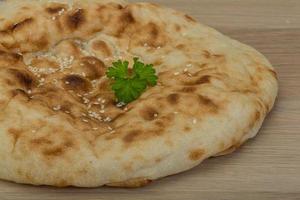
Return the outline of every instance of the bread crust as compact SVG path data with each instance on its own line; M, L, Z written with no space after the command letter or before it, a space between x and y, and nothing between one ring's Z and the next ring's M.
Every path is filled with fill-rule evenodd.
M39 185L94 187L100 186L137 187L143 186L157 179L193 168L209 157L232 152L247 140L256 135L264 119L272 108L277 95L278 87L276 72L264 56L252 48L232 39L180 12L148 3L127 3L123 1L98 0L80 1L27 1L5 1L0 4L0 178L20 183ZM125 107L118 107L108 79L104 76L106 69L117 59L132 60L137 55L144 63L153 63L159 78L158 85L147 90L139 99Z

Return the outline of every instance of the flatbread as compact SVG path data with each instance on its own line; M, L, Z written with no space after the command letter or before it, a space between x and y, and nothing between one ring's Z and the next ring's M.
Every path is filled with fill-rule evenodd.
M0 4L0 178L20 183L39 185L92 187L105 185L127 187L143 186L153 180L184 171L196 166L206 158L232 152L248 139L256 135L264 119L273 106L278 90L276 74L265 57L252 48L227 37L213 29L198 22L191 17L175 10L148 3L127 3L123 1L102 0L94 1L5 1ZM117 105L109 81L105 76L105 72L112 62L119 59L132 61L136 56L146 63L153 63L159 76L159 82L157 86L150 88L137 100L124 107Z

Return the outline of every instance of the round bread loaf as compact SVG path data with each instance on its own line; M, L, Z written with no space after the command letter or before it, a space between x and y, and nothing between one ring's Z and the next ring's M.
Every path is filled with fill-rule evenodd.
M209 157L232 152L248 139L256 135L264 119L273 106L278 88L276 75L270 63L258 52L252 48L227 37L213 29L198 22L191 17L175 10L148 3L127 3L123 1L111 0L37 1L33 0L9 1L0 2L0 178L20 183L39 185L93 187L105 185L127 187L143 186L153 180L190 169ZM115 61L119 59L131 61L133 57L138 57L145 63L153 64L159 78L157 86L149 88L139 99L123 107L118 105L108 79L105 74L107 69Z

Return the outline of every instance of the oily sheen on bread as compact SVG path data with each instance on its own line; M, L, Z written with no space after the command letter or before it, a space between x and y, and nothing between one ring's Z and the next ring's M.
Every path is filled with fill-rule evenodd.
M93 187L105 185L127 187L136 187L144 185L153 180L190 169L209 157L232 152L248 139L256 135L264 119L273 106L278 90L276 74L271 65L264 56L252 48L227 37L213 29L198 22L191 17L175 10L148 3L128 3L116 0L60 1L39 1L35 0L15 1L8 0L0 3L0 178L20 183L39 185ZM137 100L126 106L117 105L114 94L110 87L110 82L104 74L114 61L119 59L131 61L133 57L138 57L145 63L153 63L160 81L157 86L150 88Z

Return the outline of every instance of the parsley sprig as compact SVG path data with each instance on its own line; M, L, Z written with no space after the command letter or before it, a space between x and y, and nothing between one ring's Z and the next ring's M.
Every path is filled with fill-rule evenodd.
M139 61L139 58L134 58L134 62L131 74L128 67L129 63L128 61L123 61L119 60L113 63L113 66L109 68L106 74L112 81L112 90L114 91L117 98L118 102L127 104L135 100L140 97L142 93L146 90L148 86L155 86L157 83L158 77L156 76L156 72L152 64L145 64Z

